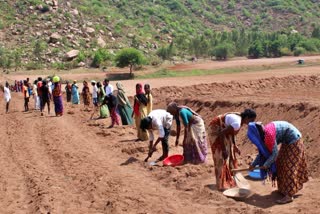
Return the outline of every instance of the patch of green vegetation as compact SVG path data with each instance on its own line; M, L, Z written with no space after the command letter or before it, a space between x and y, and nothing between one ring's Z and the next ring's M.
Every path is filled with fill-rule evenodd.
M199 70L177 71L173 71L166 69L162 69L152 73L144 74L140 74L135 76L136 79L145 79L171 77L179 77L196 76L211 75L224 74L231 73L252 72L256 72L268 70L293 68L300 67L301 67L301 65L295 64L297 65L287 64L289 63L286 63L282 64L269 65L255 66L246 66L238 67L226 68L210 70ZM307 67L318 66L320 65L320 62L312 62L314 63L310 63L302 65L302 66Z
M264 57L277 57L295 55L320 53L320 32L318 22L320 15L320 6L316 0L257 0L253 1L237 0L224 1L218 0L154 0L150 1L140 0L69 0L73 8L77 8L80 12L79 16L73 17L73 14L61 6L55 13L48 11L49 7L41 0L0 1L0 29L10 33L9 25L18 24L33 29L33 25L39 21L53 22L55 26L49 32L58 32L66 25L72 24L74 18L78 19L78 23L92 22L98 36L100 30L106 32L110 31L117 42L107 41L107 47L111 49L117 49L133 47L145 53L151 64L158 64L160 58L165 60L173 58L184 59L192 56L201 57L214 57L218 59L223 59L235 56L247 56L255 58ZM99 59L99 54L95 57L92 53L98 48L96 38L92 38L88 43L82 37L75 41L80 44L81 49L87 48L85 58L80 60L87 62L93 58ZM60 53L51 47L46 47L58 56L62 53L75 47L63 34L62 46ZM37 51L34 43L32 47L24 50L34 60L44 58L45 51L39 51L40 45ZM41 4L44 8L43 14L37 10L31 10L30 6L34 7ZM27 35L28 29L23 27L18 35ZM62 14L66 19L60 22L55 22ZM135 36L128 39L129 33ZM39 39L44 41L44 35ZM293 29L299 32L292 33ZM79 58L73 61L79 62Z

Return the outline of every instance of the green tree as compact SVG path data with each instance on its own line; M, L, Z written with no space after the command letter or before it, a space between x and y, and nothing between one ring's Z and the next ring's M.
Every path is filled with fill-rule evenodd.
M259 41L255 41L249 48L248 53L249 57L254 58L258 58L263 56L264 51L262 43Z
M130 70L130 75L132 75L133 68L134 66L143 64L145 60L143 55L139 50L132 48L127 48L123 49L119 52L117 54L115 58L115 62L117 67L123 68L124 67L129 66Z
M219 45L214 48L213 53L215 56L217 60L225 60L230 57L234 54L234 45L231 43L225 43L227 42L223 43Z

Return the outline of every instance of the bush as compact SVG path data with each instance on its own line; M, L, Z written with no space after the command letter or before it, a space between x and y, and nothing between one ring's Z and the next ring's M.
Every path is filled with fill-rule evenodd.
M290 48L284 47L280 49L281 56L292 56L292 52L288 49Z
M250 46L248 50L248 54L250 58L259 58L263 56L264 52L263 46L261 42L259 41L254 42L251 46Z
M234 54L234 45L230 43L223 43L215 47L214 51L213 49L214 56L215 56L217 60L225 60L230 57Z
M52 66L54 69L61 70L65 70L66 68L65 64L62 62L54 62L53 64L52 62Z
M42 69L43 68L42 64L41 64L38 62L30 62L26 64L25 63L25 68L28 70L35 70Z
M79 55L77 56L76 60L78 63L83 62L85 61L86 57L86 56L83 51L80 51Z
M111 60L112 59L112 55L107 51L109 50L104 49L100 48L102 49L98 49L94 54L93 60L91 66L94 67L100 67L100 65L104 62L108 60Z
M305 49L301 47L296 47L293 54L295 55L293 56L299 56L305 53Z
M50 10L50 9L48 5L44 5L40 11L43 13L49 12Z

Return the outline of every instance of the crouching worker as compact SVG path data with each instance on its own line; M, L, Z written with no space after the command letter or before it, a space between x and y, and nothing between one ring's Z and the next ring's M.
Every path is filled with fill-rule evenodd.
M151 157L153 152L157 149L156 148L157 144L161 141L162 145L162 156L161 156L156 160L158 161L156 162L164 160L167 156L168 158L169 148L169 142L168 142L171 126L172 126L173 116L165 110L157 109L159 110L155 110L151 111L149 115L141 120L140 128L144 131L148 130L149 134L149 150L148 157ZM158 137L155 143L153 145L154 137L153 130L158 130Z

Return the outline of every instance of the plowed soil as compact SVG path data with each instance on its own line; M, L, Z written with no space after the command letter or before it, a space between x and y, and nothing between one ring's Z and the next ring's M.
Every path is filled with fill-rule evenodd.
M41 117L38 111L23 112L23 99L21 93L13 93L10 114L3 114L5 105L1 92L0 109L0 213L211 213L320 213L320 194L318 190L320 183L320 130L320 67L302 68L286 69L268 71L196 77L158 79L143 81L152 84L155 108L164 108L169 101L175 100L196 110L208 124L215 115L230 111L241 111L249 106L257 111L259 121L266 123L275 120L286 120L294 124L303 134L305 143L310 180L295 198L294 202L286 205L276 205L274 201L282 197L271 186L270 182L253 181L249 180L253 194L249 197L240 201L225 197L215 189L214 171L211 153L207 156L207 164L193 165L188 164L176 167L151 166L143 161L147 155L148 142L136 142L136 128L129 126L121 126L107 129L111 122L109 118L102 120L89 120L91 113L83 110L83 106L65 105L65 114L61 117L46 114ZM246 167L256 153L254 146L246 139L246 127L242 128L237 139L242 153L240 157L241 167ZM174 137L170 138L170 154L182 153L182 146L174 147ZM129 95L133 95L135 80L123 81ZM160 154L161 147L149 161L155 160ZM0 77L14 79L14 75Z

